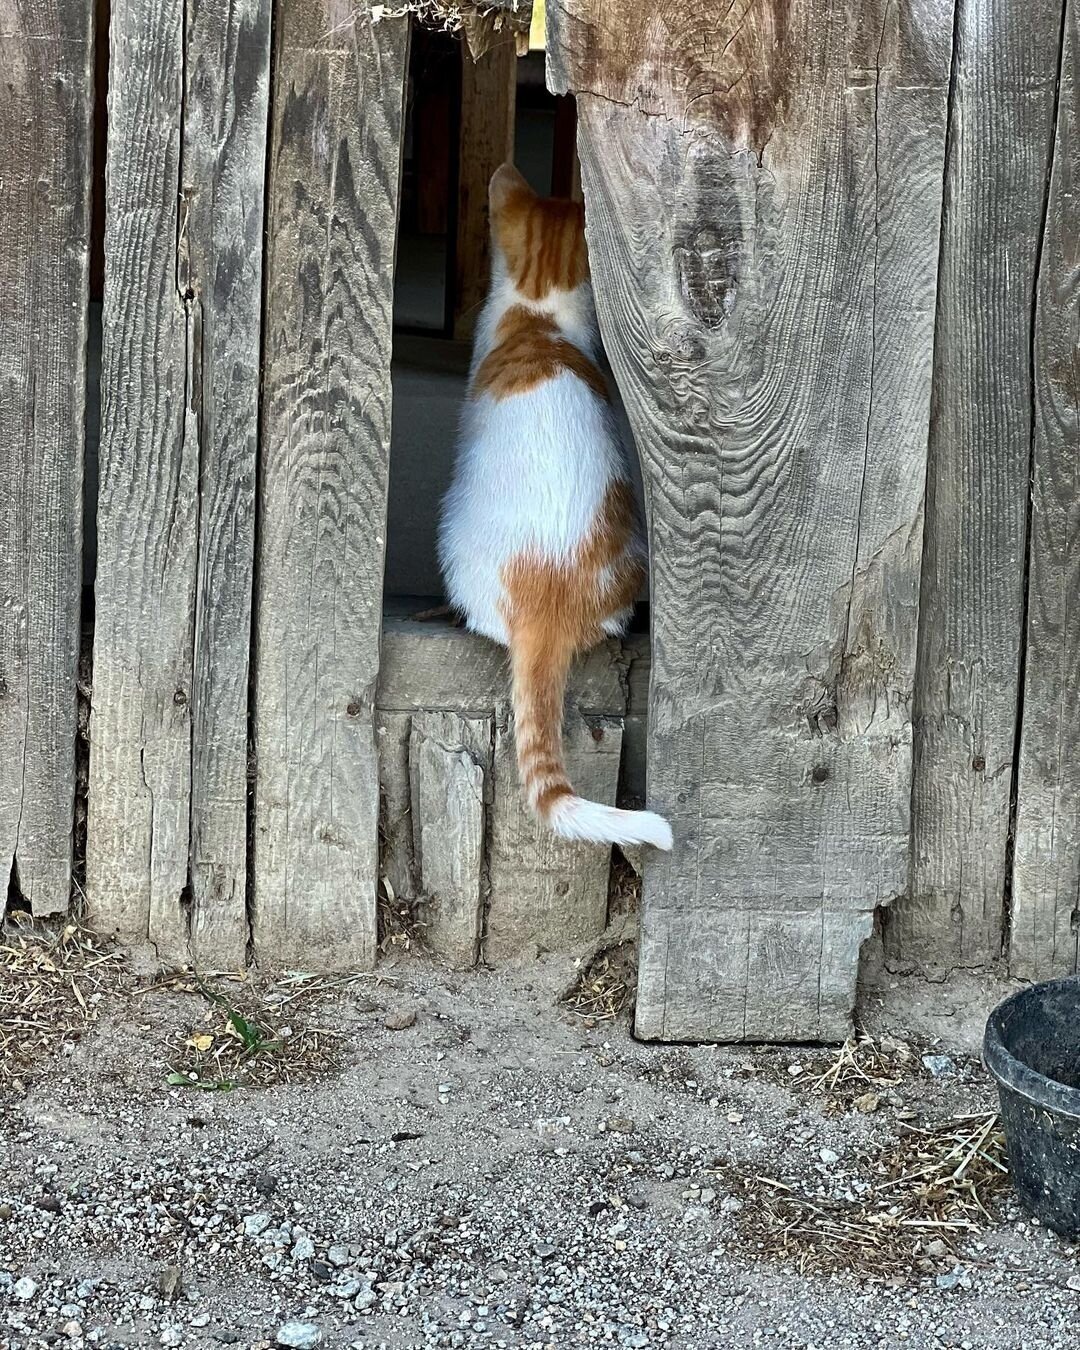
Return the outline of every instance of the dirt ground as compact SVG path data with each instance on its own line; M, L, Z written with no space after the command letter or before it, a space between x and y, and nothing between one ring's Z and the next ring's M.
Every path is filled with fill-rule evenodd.
M72 931L58 943L8 936L0 988L0 1343L5 1347L97 1345L436 1347L814 1347L1065 1347L1079 1344L1080 1269L1075 1250L1022 1217L1010 1197L993 1116L995 1096L976 1058L983 1019L1004 988L966 976L939 986L887 978L861 1008L862 1040L846 1049L647 1046L631 1039L623 986L632 985L631 947L603 955L565 1001L576 977L572 958L549 956L508 971L447 972L414 950L392 950L377 976L340 981L261 976L255 983L141 973Z

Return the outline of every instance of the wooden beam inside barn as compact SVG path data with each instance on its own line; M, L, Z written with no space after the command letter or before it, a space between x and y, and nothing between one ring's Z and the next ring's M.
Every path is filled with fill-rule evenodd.
M40 0L0 0L0 508L0 882L6 899L9 881L37 915L65 912L70 899L75 778L76 676L79 656L83 462L89 253L92 102L93 0L76 0L59 6Z
M462 77L456 242L454 252L454 308L453 337L470 338L488 287L490 260L487 196L489 180L501 163L513 159L514 147L517 52L514 35L508 31L498 35L490 49L474 60L466 43L462 43Z
M373 716L378 675L391 413L391 323L408 43L408 20L372 21L365 11L351 12L345 22L335 0L298 0L283 6L279 21L270 155L268 279L254 685L254 729L256 760L253 899L255 948L266 960L316 968L369 967L375 960L379 785Z
M642 453L651 536L653 653L649 737L650 804L672 818L675 852L651 858L645 876L636 1025L641 1036L668 1039L838 1039L849 1030L859 953L877 908L907 887L913 689L942 173L952 30L951 5L838 5L812 0L733 7L724 0L615 8L604 0L559 0L548 7L549 84L577 95L589 245L603 335Z

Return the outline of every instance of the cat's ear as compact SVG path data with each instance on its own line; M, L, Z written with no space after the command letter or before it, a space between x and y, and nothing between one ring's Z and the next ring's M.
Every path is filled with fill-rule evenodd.
M513 164L507 162L500 166L491 177L489 188L489 206L493 218L513 201L518 200L534 199L536 195L526 180Z

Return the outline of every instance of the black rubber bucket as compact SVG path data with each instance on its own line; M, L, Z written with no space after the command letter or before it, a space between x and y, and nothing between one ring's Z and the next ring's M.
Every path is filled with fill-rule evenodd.
M987 1067L997 1081L1012 1180L1023 1206L1050 1228L1067 1237L1080 1237L1080 978L1072 977L1039 983L1017 992L997 1007L988 1020L984 1041L984 1057Z

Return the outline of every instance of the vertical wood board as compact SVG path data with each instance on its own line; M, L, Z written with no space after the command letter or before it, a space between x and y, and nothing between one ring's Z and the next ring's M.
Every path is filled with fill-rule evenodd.
M269 239L254 686L256 774L254 857L254 938L260 958L326 969L371 966L375 956L379 782L373 718L378 671L390 424L391 315L408 38L408 20L372 21L361 12L344 19L334 0L299 0L283 7L279 18L270 158Z
M246 885L247 698L261 305L262 216L271 0L132 4L122 0L112 10L100 469L94 689L88 843L88 887L92 919L101 926L152 941L162 959L232 967L243 963L247 948Z
M188 882L194 605L197 548L199 450L189 309L178 274L184 7L161 0L113 0L111 27L100 448L93 691L87 850L87 885L90 920L104 930L143 940L153 933L166 960L186 955L186 917L181 906Z
M588 239L602 331L642 456L651 533L653 646L649 736L649 799L673 821L674 853L650 858L645 874L636 1030L648 1039L840 1039L849 1031L860 942L870 933L873 910L903 892L907 880L913 683L941 185L952 12L945 0L853 4L663 5L617 13L607 0L561 0L548 8L549 84L577 94Z
M194 959L204 966L235 967L244 963L249 933L246 906L249 672L261 333L263 218L270 46L270 0L188 0L179 265L197 377L200 495L192 709L191 856L191 942Z
M491 960L516 959L537 944L554 951L596 937L606 921L610 850L560 841L539 826L525 805L519 785L508 703L509 673L505 650L462 629L389 617L385 627L377 697L382 806L381 835L383 875L398 896L421 900L445 886L456 898L453 923L440 932L438 915L425 904L420 911L433 947L457 961L469 961L474 930L459 918L476 914L472 897L479 895L486 907L485 956ZM621 753L623 716L627 707L629 653L641 644L610 639L576 662L569 677L564 726L568 771L578 792L607 804L616 802ZM481 846L479 878L474 863L478 835ZM476 794L482 790L483 812L478 811Z
M936 970L984 962L1000 955L1018 703L1032 410L1031 345L1036 260L1045 193L1061 20L1061 0L994 0L958 6L938 293L933 416L930 431L915 717L916 737L910 894L892 909L885 926L887 956Z
M1076 972L1077 932L1080 925L1080 612L1080 426L1080 228L1077 215L1080 186L1080 97L1076 65L1080 32L1074 0L1066 4L1053 163L1038 272L1034 329L1034 434L1025 677L1012 886L1009 961L1011 973L1034 980Z
M0 881L6 893L9 876L38 916L65 911L70 899L75 776L76 680L79 646L83 458L90 215L93 0L78 0L59 6L46 0L0 0L0 377Z
M485 819L491 796L492 718L466 719L449 712L417 713L411 719L409 762L414 852L419 891L423 901L421 917L425 942L437 953L457 965L474 965L478 957L485 896Z
M596 937L605 928L611 848L562 840L540 824L529 809L520 787L509 707L504 703L496 711L494 751L494 800L491 814L489 872L490 893L484 938L484 956L492 962L528 955L530 946L556 951ZM569 700L562 730L566 768L577 795L611 805L616 800L622 740L622 717L584 717Z

